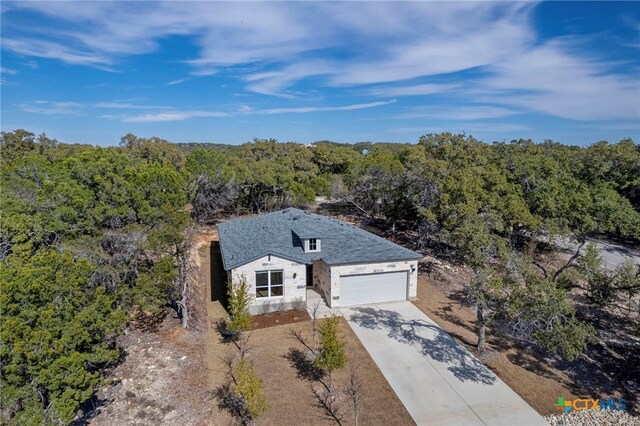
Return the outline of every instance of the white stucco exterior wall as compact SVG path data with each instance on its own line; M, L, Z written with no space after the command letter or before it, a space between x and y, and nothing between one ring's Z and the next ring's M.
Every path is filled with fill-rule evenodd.
M345 275L366 274L384 272L393 272L408 271L408 296L409 300L416 300L417 292L418 260L412 261L404 261L342 265L330 266L330 273L331 276L330 281L331 284L330 295L326 295L331 308L340 307L340 277Z
M292 308L294 304L301 302L306 302L306 265L272 255L261 258L241 266L231 271L231 278L236 283L243 274L245 276L252 295L251 305L249 310L253 314L257 314L269 311L288 309ZM255 273L258 271L267 271L269 270L283 270L284 292L284 296L265 298L255 298Z

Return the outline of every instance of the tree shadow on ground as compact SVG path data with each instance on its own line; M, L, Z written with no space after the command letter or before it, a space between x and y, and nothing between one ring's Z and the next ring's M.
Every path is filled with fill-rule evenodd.
M461 306L455 302L450 302L445 305L440 307L437 312L435 312L436 315L444 320L448 321L448 322L464 329L475 333L475 329L468 323L459 318L459 316L454 313L454 306Z
M237 420L239 424L244 425L249 424L250 420L247 405L244 399L232 391L230 383L226 383L216 388L213 392L213 396L218 402L217 406L220 411L226 411L230 414Z
M290 348L288 352L284 357L288 360L295 369L299 378L313 382L316 381L322 381L325 375L325 371L315 365L309 353L295 348Z
M79 413L78 417L73 420L69 425L72 426L81 426L88 425L94 417L95 417L100 413L100 409L105 408L111 401L105 398L98 397L98 395L94 394L86 401L80 405L79 409Z
M423 356L448 364L447 369L453 373L458 380L478 382L489 385L495 383L496 377L476 358L464 349L450 336L439 327L425 321L404 319L398 312L368 307L353 308L356 313L350 316L350 320L365 328L372 329L382 329L386 331L388 336L404 344L417 346ZM429 333L430 337L424 337L419 333Z

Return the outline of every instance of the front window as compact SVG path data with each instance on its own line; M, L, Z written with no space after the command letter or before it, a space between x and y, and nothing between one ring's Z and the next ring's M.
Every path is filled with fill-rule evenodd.
M284 289L283 272L281 269L276 271L264 271L256 272L256 298L283 296L284 294Z

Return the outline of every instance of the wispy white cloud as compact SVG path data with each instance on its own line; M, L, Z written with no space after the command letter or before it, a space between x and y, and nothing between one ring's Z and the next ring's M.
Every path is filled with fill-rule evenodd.
M183 121L188 119L197 118L215 118L226 117L230 114L224 112L214 111L199 111L176 111L152 113L129 116L102 116L105 118L119 118L124 122L133 123L156 122Z
M639 134L640 130L640 122L617 122L613 123L603 124L598 123L597 125L591 127L596 127L599 129L625 131L633 131Z
M219 73L217 72L220 72L216 69L206 68L199 68L201 69L194 70L189 72L189 75L194 76L211 76Z
M14 83L4 78L4 76L9 75L15 75L19 73L16 70L4 68L5 67L0 67L0 85L13 85Z
M49 115L79 115L84 110L84 105L76 102L55 102L39 100L32 102L19 104L20 109L25 112Z
M123 122L133 123L156 122L182 121L195 118L218 118L241 115L263 115L286 114L296 114L337 111L350 111L377 107L397 102L394 100L389 101L385 101L337 106L320 106L302 107L282 108L258 109L245 105L239 107L236 111L232 112L197 110L174 110L130 115L126 114L106 114L101 116L102 118L119 120Z
M489 69L493 72L492 76L481 82L485 87L497 90L499 94L490 97L495 102L511 105L515 105L551 115L576 120L601 120L619 118L640 118L640 80L637 75L626 76L609 73L606 65L590 57L573 53L575 41L568 39L561 39L545 43L517 56L492 65Z
M358 104L354 104L341 106L320 106L302 107L284 108L262 109L257 109L245 108L240 110L241 113L246 114L252 114L267 115L276 114L299 113L327 112L330 111L348 111L373 108L390 104L397 102L395 99L388 101L382 101Z
M39 69L40 66L39 63L34 60L31 60L23 62L24 65L27 66L32 69Z
M141 110L150 109L157 110L168 109L172 109L172 107L165 106L147 105L134 104L126 102L102 102L92 105L97 108L108 109L134 109Z
M465 106L453 107L446 105L433 105L426 107L413 107L402 113L395 115L394 118L399 119L420 119L425 118L442 120L463 121L499 118L510 116L517 114L519 112L507 108L488 105Z
M519 132L528 131L532 129L530 126L521 124L494 122L473 122L469 123L465 123L454 127L458 127L460 132L470 133L483 132L502 133Z
M159 115L175 108L166 106L136 104L125 102L101 102L90 104L71 101L55 101L37 100L19 104L20 109L25 112L49 115L76 115L88 113L96 110L136 110L138 111L151 110L157 111ZM130 118L133 116L127 115L118 115L110 114L109 118Z
M390 129L402 133L408 133L421 135L431 133L451 132L472 134L483 133L504 133L530 131L532 128L526 125L510 123L492 122L469 122L462 124L449 124L445 126L440 125L436 126L430 125L419 126L397 127Z
M4 68L5 67L0 67L0 74L15 75L18 73L16 70Z
M422 84L407 86L380 86L370 89L368 93L374 96L387 97L418 96L445 93L453 91L463 86L460 84L428 84Z
M108 67L113 62L107 57L97 53L77 51L59 43L50 41L31 39L23 39L3 38L1 42L3 48L6 48L22 55L39 57L44 58L57 59L72 64L90 65L104 70L113 71L112 67Z
M506 7L496 7L496 3L485 3L481 5L471 2L451 8L460 17L465 17L456 25L449 21L455 17L445 13L440 13L446 25L438 24L426 31L422 28L415 34L392 46L377 57L369 58L343 66L340 71L331 76L331 82L338 85L366 84L399 81L412 78L451 73L491 64L522 51L532 40L530 29L527 19L528 4L515 2ZM441 7L442 3L430 3L435 8ZM432 17L428 22L434 22Z
M335 68L324 61L309 61L304 63L296 63L288 66L280 70L256 73L244 77L245 81L249 82L246 89L252 92L268 95L272 95L287 98L295 98L296 94L286 91L287 88L292 86L301 80L309 77L332 73Z
M188 78L180 78L182 79L178 79L170 81L166 83L165 82L165 86L170 86L180 84L188 80Z

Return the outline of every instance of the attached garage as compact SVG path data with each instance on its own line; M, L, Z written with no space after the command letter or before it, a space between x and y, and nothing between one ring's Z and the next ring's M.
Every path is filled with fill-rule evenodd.
M396 272L353 275L340 276L340 306L347 306L376 303L406 300L408 297L408 271Z
M252 298L250 308L251 313L265 312L273 307L280 309L300 306L300 302L309 301L309 291L315 304L315 295L319 294L330 308L410 300L415 300L417 293L418 263L422 255L345 222L292 208L262 215L220 223L218 229L223 266L234 283L244 279L249 287Z

